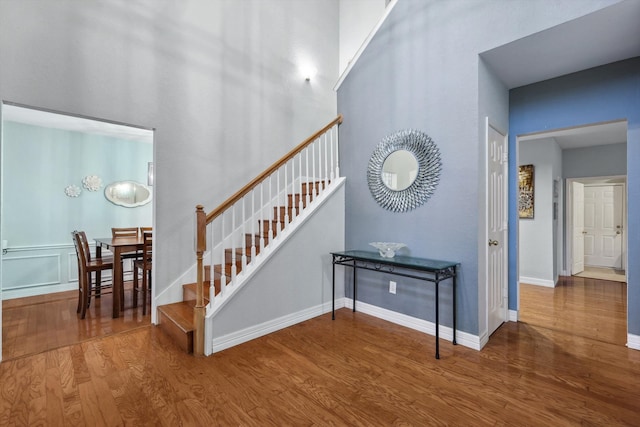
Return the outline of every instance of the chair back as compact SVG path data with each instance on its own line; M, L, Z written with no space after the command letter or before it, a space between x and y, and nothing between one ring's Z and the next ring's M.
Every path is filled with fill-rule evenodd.
M145 231L143 234L143 265L145 270L150 270L152 261L152 238L153 234L152 231Z
M138 227L118 228L113 227L115 228L112 228L112 238L123 237L130 237L137 238L138 236Z
M145 232L152 232L152 227L139 227L140 232L140 236L143 236Z
M80 278L86 271L86 267L90 259L90 253L88 249L88 244L85 233L82 231L72 231L72 236L78 260L78 266Z

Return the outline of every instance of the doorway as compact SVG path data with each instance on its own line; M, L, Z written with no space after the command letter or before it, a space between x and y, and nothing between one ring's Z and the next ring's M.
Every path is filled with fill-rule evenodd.
M3 247L0 257L0 317L2 302L74 292L78 294L76 256L70 233L74 230L84 230L90 238L111 236L111 228L134 225L153 226L154 190L150 186L151 202L139 207L122 207L106 199L104 191L109 184L125 181L135 181L147 186L148 174L154 158L153 130L140 127L77 115L41 109L3 101L1 105L2 131L0 145L2 152L0 198L0 237Z
M566 241L573 243L567 247L566 264L569 268L566 275L626 282L627 242L626 226L627 222L626 195L626 176L606 177L576 178L567 180L567 230Z
M518 244L519 254L519 283L523 284L553 287L561 286L574 274L588 277L590 268L609 269L618 274L626 269L626 237L627 207L625 198L626 192L626 146L627 122L625 120L542 132L517 137L518 164L534 164L536 168L535 187L535 214L533 219L520 219ZM532 260L528 255L533 253L535 269L526 270L527 262ZM520 299L525 296L518 290L519 307L527 302ZM523 232L523 226L530 227L535 224L535 231ZM603 280L612 280L606 277L597 277Z

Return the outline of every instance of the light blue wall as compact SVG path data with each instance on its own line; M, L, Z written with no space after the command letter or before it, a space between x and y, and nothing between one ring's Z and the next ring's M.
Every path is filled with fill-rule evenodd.
M626 175L627 171L627 164L626 160L627 152L627 143L620 143L603 146L597 146L563 150L562 166L564 178L577 178L586 177L609 176Z
M153 144L83 133L47 128L5 121L3 131L3 239L8 241L10 246L32 246L71 243L70 232L76 229L86 231L89 238L111 235L111 227L152 225L152 203L134 208L126 208L112 204L104 197L104 187L113 181L131 180L147 184L147 165L152 159ZM83 188L82 179L88 175L96 175L102 179L103 188L93 193ZM81 188L82 192L78 198L67 197L64 191L71 183Z
M640 263L636 262L640 257L640 58L635 58L511 90L510 95L510 156L514 156L517 135L600 122L624 119L628 120L627 148L628 222L628 334L640 335ZM515 265L516 243L516 229L512 226L510 235L509 309L517 309L517 281ZM510 223L517 223L517 163L513 157L510 162L510 196L509 215Z

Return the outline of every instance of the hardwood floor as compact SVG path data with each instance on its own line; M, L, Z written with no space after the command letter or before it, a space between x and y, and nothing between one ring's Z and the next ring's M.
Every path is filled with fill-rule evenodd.
M335 321L327 314L205 358L197 358L179 351L157 327L148 326L0 363L0 425L148 425L337 426L444 425L476 426L491 425L546 426L591 425L640 425L640 352L600 339L588 338L589 330L574 334L560 328L510 322L497 329L482 352L441 341L441 360L433 359L434 343L431 336L343 308L337 311ZM531 304L527 309L532 320L536 306L563 304L578 317L583 308L554 298L551 304ZM572 284L578 294L588 295L595 289Z
M92 300L85 319L80 319L76 312L78 295L78 291L71 291L3 301L2 320L3 361L41 352L124 331L150 324L150 315L143 316L141 306L133 310L131 287L131 283L125 283L125 310L121 318L112 319L112 294L103 294L101 298Z

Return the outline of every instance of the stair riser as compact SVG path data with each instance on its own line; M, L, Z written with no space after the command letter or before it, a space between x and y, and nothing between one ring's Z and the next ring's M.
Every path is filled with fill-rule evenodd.
M175 343L184 351L187 353L193 353L193 330L186 333L179 328L175 323L160 310L158 312L158 318L159 326L166 334L170 336Z

